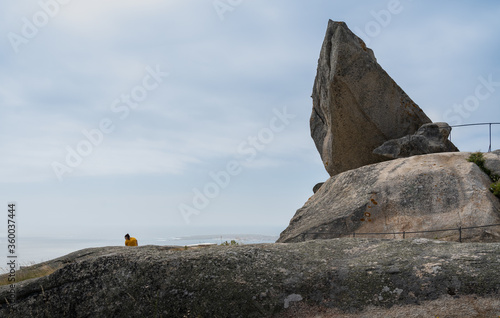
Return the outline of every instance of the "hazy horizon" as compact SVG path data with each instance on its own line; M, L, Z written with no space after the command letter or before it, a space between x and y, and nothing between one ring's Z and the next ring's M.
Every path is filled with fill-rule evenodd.
M4 152L0 159L0 196L6 207L0 221L0 237L5 237L7 226L7 202L17 202L17 238L45 237L65 239L103 236L119 242L127 232L142 238L163 230L191 235L220 227L234 228L238 234L253 228L274 233L284 230L295 213L310 197L315 184L328 178L309 131L309 120L312 107L311 95L319 54L329 19L343 21L373 49L377 61L434 122L447 121L451 125L485 122L500 122L500 20L500 3L493 1L472 2L391 0L385 1L260 1L187 1L134 0L86 1L31 0L2 3L0 61L3 71L0 77L0 144ZM488 151L488 126L455 128L451 140L463 151ZM500 149L500 125L492 127L492 149Z

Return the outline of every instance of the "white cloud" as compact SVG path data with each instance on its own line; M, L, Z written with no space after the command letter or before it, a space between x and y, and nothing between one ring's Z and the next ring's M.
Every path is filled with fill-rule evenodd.
M176 174L181 174L191 164L197 162L197 159L189 155L185 155L168 149L165 144L167 142L157 142L142 140L136 140L128 142L116 142L111 145L105 145L95 149L91 155L84 159L82 165L76 168L74 174L69 174L68 177L75 176L120 176Z
M310 135L308 123L312 105L310 97L318 58L328 18L347 21L349 27L362 26L372 18L369 11L387 8L387 2L362 1L355 3L335 1L296 2L284 1L244 1L221 22L210 1L200 2L148 0L142 1L122 0L100 1L71 1L16 55L4 37L0 61L3 71L0 77L0 147L5 150L0 160L0 182L7 195L29 199L20 187L49 196L43 204L34 203L24 212L27 216L46 213L73 215L72 205L88 202L79 212L91 209L93 200L108 200L110 220L119 215L134 216L136 206L125 203L122 193L166 191L168 199L155 198L148 207L151 216L163 217L167 206L174 208L168 216L183 221L175 209L181 198L191 199L193 187L203 185L209 172L224 168L229 159L245 160L237 152L238 145L268 126L274 108L288 107L297 117L261 151L227 192L232 194L231 206L218 206L217 222L223 222L241 202L268 202L270 194L254 190L265 184L283 190L273 196L275 215L292 215L300 201L282 208L282 201L290 202L289 193L307 187L306 199L313 182L324 180L327 176ZM484 3L407 1L404 9L370 44L383 67L433 119L438 120L445 110L474 92L478 76L492 74L495 81L500 81L500 68L496 54L498 47L500 6L493 2ZM68 147L75 147L83 138L81 129L94 130L105 116L111 118L116 127L60 185L51 168L52 161L64 162ZM141 83L147 65L159 65L170 76L123 120L110 110L111 102ZM39 9L38 0L1 3L4 18L0 23L5 31L20 31L23 17L31 17ZM500 88L466 120L475 121L493 120L499 116ZM454 138L464 139L460 144L475 146L482 137L455 130ZM260 204L244 210L255 219L269 212ZM46 185L61 186L56 190L46 190ZM50 206L49 202L64 202L63 206ZM138 181L120 184L122 178ZM112 186L95 189L101 182ZM58 220L57 226L64 227L65 220ZM134 196L134 202L141 203L141 196ZM151 181L162 179L161 187ZM246 201L240 201L240 196L252 197ZM16 182L24 182L17 187L9 187ZM238 214L231 221L244 219ZM203 217L212 218L208 211Z

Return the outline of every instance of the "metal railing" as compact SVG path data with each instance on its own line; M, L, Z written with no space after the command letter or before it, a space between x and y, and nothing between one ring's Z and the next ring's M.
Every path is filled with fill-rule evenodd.
M472 124L466 124L449 126L453 128L458 127L479 126L482 125L488 125L489 127L489 143L488 152L491 152L492 138L492 125L500 125L500 123L476 123ZM451 133L450 131L449 139L451 142Z
M489 225L475 226L467 227L463 227L443 229L436 230L418 231L411 231L389 232L372 233L358 232L360 233L353 232L348 236L352 236L353 238L365 235L393 235L395 239L395 235L402 235L404 240L407 234L431 233L437 232L454 231L458 231L459 238L459 242L462 242L462 231L465 230L490 227L500 226L500 224L491 224ZM333 232L307 232L300 234L305 242L305 235L320 235L337 234ZM345 237L348 235L346 234L340 234L335 238Z

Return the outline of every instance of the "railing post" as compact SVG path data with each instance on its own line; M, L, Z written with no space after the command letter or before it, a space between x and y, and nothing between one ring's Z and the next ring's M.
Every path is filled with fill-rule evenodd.
M491 129L492 123L489 123L489 145L488 152L491 152Z
M302 237L304 241L307 239L307 235L335 234L336 233L328 232L321 233L313 232L305 232L305 233L298 234L296 238ZM410 231L411 234L427 233L434 232L439 232L446 231L446 232L455 230L454 228L449 228L445 229L426 231ZM479 226L469 227L465 227L465 229L472 229L489 227L494 226L500 226L500 222L499 224L492 224ZM388 232L380 233L371 233L361 232L361 234L368 235L389 235L392 234ZM455 229L459 231L459 242L462 243L462 230L463 230L462 226L458 226L460 227ZM403 239L407 238L406 237L406 231L401 232L392 232L393 236L395 237L396 233L403 234ZM351 237L356 238L356 232L353 232ZM312 241L317 239L319 237L313 236ZM343 236L340 234L339 238L342 237L349 237L347 236Z
M491 152L492 148L492 125L500 125L499 121L494 123L483 123L469 124L465 124L450 126L451 128L456 127L466 127L470 126L487 125L489 126L489 141L488 152ZM449 136L449 140L452 141L452 134L450 130Z

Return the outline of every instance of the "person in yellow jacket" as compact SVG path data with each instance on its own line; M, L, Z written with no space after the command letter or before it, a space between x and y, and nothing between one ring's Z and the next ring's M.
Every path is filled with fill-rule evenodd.
M131 238L129 234L126 234L125 237L125 246L138 246L138 243L136 238L132 237Z

